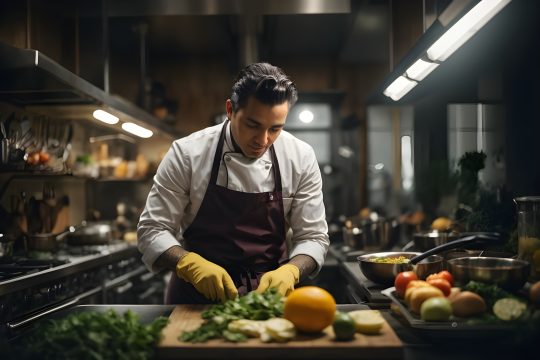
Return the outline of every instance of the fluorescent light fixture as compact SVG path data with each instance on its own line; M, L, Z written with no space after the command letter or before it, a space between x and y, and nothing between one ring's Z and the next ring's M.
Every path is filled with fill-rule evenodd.
M119 122L119 118L105 111L98 109L93 112L93 117L98 120L108 124L115 124Z
M423 59L419 59L412 65L407 69L406 74L408 77L417 81L421 81L435 69L439 66L439 64L422 60Z
M391 98L395 101L399 100L401 98L417 85L417 82L408 79L403 76L401 76L394 80L385 90L383 94Z
M433 44L427 51L429 58L433 60L441 61L445 60L480 29L503 8L511 1L509 0L482 0L460 19Z
M143 138L148 138L152 136L153 132L150 130L136 124L129 122L127 122L122 124L122 129L130 133L140 137Z
M300 121L307 124L312 122L314 118L314 113L309 110L304 110L299 113L299 117L298 115Z

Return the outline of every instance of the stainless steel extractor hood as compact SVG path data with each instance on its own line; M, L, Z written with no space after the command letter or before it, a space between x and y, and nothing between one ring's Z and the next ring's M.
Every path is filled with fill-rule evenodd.
M117 116L123 121L130 121L147 128L150 127L152 131L176 137L180 136L175 130L139 107L124 99L110 94L78 76L63 67L37 50L16 48L0 42L0 101L22 106L28 109L58 117L75 119L80 118L92 119L92 111L101 108Z

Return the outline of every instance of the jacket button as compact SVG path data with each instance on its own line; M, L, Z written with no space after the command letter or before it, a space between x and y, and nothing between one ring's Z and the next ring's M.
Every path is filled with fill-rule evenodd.
M229 162L231 160L230 156L226 156L225 159L225 161Z
M267 169L270 169L270 165L266 165L265 168L265 169L269 170Z

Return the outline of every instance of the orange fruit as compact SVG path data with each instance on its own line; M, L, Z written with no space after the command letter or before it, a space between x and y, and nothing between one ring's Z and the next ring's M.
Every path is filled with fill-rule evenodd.
M299 331L310 333L316 333L321 331L333 323L336 310L336 302L332 295L322 288L314 286L307 286L298 288L291 292L285 300L284 307L284 317L293 323Z

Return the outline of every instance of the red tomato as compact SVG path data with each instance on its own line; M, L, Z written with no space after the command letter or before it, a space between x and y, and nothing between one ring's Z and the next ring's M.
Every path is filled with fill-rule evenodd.
M414 280L418 280L418 278L414 272L412 271L407 271L399 273L396 277L394 284L396 291L397 294L402 298L404 297L405 291L409 282Z
M451 286L454 286L454 280L452 275L449 271L443 270L438 273L429 275L426 279L426 281L429 281L431 279L443 279L449 282Z
M451 292L451 287L450 283L446 280L442 278L435 278L433 279L427 280L428 284L429 284L439 289L444 293L445 297L449 296Z
M442 278L446 280L450 283L451 286L454 286L454 280L453 276L449 271L445 270L442 271L437 274Z

